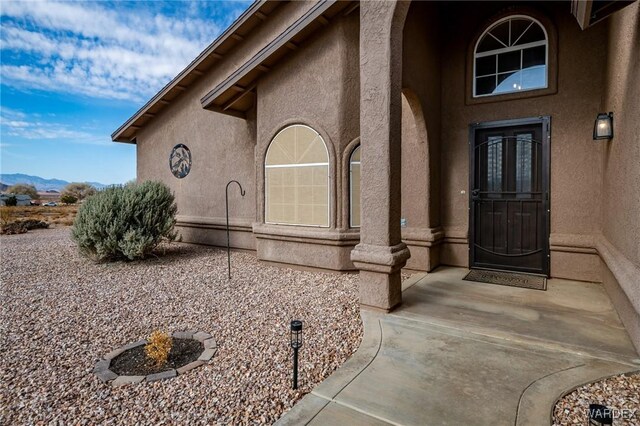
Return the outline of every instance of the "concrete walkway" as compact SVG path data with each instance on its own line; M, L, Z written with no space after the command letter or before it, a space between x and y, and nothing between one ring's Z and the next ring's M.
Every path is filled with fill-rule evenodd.
M640 369L640 360L601 285L556 279L549 280L547 292L463 281L467 269L443 267L432 273L415 275L404 283L403 305L391 314L362 313L365 335L360 348L353 357L280 419L278 425L477 425L492 424L525 425L550 425L552 407L559 396L579 385L608 376Z

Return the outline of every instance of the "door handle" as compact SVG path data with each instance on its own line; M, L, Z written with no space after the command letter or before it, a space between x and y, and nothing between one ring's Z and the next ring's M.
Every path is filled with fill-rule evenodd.
M471 191L472 199L477 200L480 198L480 191L479 189L475 189Z

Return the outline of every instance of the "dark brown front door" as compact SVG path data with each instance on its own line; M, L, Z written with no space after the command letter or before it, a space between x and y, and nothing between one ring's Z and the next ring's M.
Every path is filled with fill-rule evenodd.
M549 117L475 124L470 129L470 267L524 272L549 275Z

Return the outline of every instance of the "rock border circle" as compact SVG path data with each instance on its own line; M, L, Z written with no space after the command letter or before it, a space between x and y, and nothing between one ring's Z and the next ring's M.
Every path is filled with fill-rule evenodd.
M140 340L123 346L110 352L95 364L93 372L102 382L106 383L111 382L112 387L117 387L129 384L144 382L152 382L172 378L185 373L210 361L217 351L217 346L214 338L208 333L200 331L178 331L172 333L172 338L189 339L203 343L204 349L197 360L176 369L172 369L158 373L151 374L144 376L119 375L110 369L111 361L119 355L128 350L147 344L147 340Z

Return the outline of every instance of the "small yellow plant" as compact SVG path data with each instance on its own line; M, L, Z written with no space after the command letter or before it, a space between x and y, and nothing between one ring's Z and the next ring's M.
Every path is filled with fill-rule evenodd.
M0 225L3 225L8 224L11 220L11 214L8 207L4 207L0 208Z
M156 330L151 335L145 348L145 352L148 358L150 358L154 362L156 366L162 366L166 363L172 347L172 339L169 334Z

